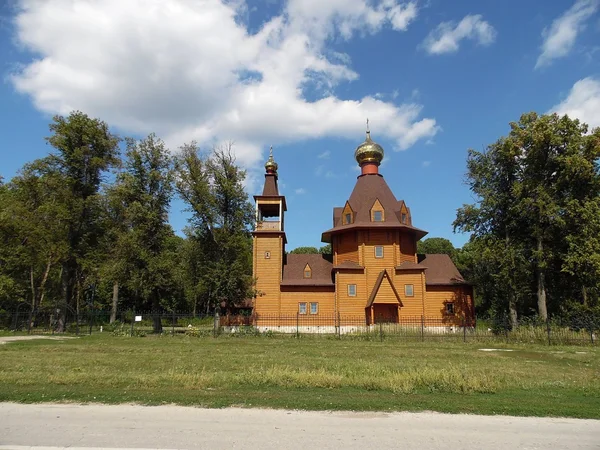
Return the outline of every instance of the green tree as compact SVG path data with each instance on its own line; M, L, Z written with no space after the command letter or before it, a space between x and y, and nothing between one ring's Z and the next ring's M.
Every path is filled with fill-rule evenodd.
M46 139L56 151L44 160L50 171L61 177L68 194L62 200L66 213L64 219L67 229L66 252L61 264L61 279L65 304L73 305L75 290L78 298L81 293L81 281L84 258L97 246L102 230L97 220L100 208L98 193L106 171L119 164L118 148L119 138L110 132L107 124L98 119L92 119L82 112L74 111L68 117L56 116L50 126L52 135Z
M302 247L298 247L289 252L291 254L318 254L321 252L315 247L308 246L304 246Z
M417 253L422 254L446 254L454 259L457 251L451 241L445 238L434 237L428 238L422 241L418 241L417 246Z
M188 283L187 291L194 299L194 306L200 296L204 298L204 305L207 311L222 304L228 307L252 296L252 272L250 228L253 222L253 208L243 187L246 173L236 165L231 144L214 148L209 157L201 156L195 142L183 146L176 160L177 190L191 214L186 234L190 244L189 250L197 252L197 259L203 263L202 271L190 264L187 269Z
M484 152L469 151L467 179L472 190L479 198L476 205L464 205L458 212L454 228L472 233L472 241L479 240L494 250L499 289L506 291L510 315L515 320L519 293L530 292L530 286L536 293L536 307L539 318L546 320L548 313L548 298L549 278L554 289L553 310L558 312L567 292L561 286L564 280L563 273L569 272L574 277L581 277L575 268L579 263L593 259L577 237L594 228L592 221L573 220L579 208L598 197L598 159L600 155L600 131L596 130L589 134L587 126L566 116L551 115L539 116L535 112L522 115L519 122L511 123L510 133L493 144ZM569 255L577 247L585 254L577 258L578 264ZM581 273L593 274L592 264ZM587 281L579 280L581 287L591 282L588 274Z
M125 170L118 175L116 183L111 190L110 195L119 205L115 207L123 221L125 230L117 233L118 239L115 245L120 248L120 261L118 265L127 276L127 287L136 297L140 305L155 312L161 308L161 300L172 287L173 281L173 272L172 261L164 255L168 250L173 232L168 222L168 211L173 190L173 182L172 159L163 142L153 134L142 140L127 139ZM155 333L159 333L163 330L160 317L155 315L153 324Z

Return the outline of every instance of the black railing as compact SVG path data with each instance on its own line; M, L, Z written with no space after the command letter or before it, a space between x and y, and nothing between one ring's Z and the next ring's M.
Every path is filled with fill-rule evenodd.
M79 335L83 334L110 333L130 336L156 332L194 336L244 335L291 336L298 337L327 336L345 339L385 340L396 339L422 341L440 339L466 342L480 340L528 343L563 344L596 344L600 333L600 323L589 317L555 318L547 321L525 320L512 324L506 320L471 320L455 316L434 317L422 316L379 316L372 319L362 315L325 314L250 315L230 314L201 315L178 311L141 311L129 310L117 312L115 321L110 322L110 311L89 308L77 311L70 308L55 307L31 311L16 310L0 312L0 331L34 334L53 334L62 333Z

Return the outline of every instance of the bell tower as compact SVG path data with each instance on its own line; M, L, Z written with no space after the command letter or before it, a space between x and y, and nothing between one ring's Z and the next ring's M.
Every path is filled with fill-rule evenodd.
M257 294L254 303L254 311L260 315L279 314L281 305L280 286L282 278L286 239L284 228L284 214L286 210L286 204L285 197L279 194L278 185L278 176L277 172L278 166L273 157L273 150L271 146L269 158L265 165L266 172L262 195L255 195L255 227L253 233L253 275L256 282L255 286Z

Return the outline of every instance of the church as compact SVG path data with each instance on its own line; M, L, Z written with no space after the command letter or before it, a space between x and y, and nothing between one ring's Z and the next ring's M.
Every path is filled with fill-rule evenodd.
M410 209L402 199L398 201L378 169L385 154L383 148L372 140L368 130L365 141L357 147L354 156L361 170L352 193L343 206L333 208L332 227L322 233L321 242L332 244L332 255L286 253L285 213L287 209L285 196L280 195L278 187L278 166L271 153L265 165L266 172L262 194L254 196L256 208L256 224L253 233L253 272L256 296L253 300L253 313L258 328L284 330L300 320L305 324L337 329L359 325L370 326L381 323L421 323L421 326L447 328L468 324L474 325L473 287L465 281L450 258L444 254L417 254L417 242L428 233L414 226Z

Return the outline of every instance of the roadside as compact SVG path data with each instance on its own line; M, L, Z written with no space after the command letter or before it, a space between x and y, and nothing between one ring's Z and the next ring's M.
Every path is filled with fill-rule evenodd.
M455 415L433 413L390 413L312 412L283 410L227 408L223 409L207 409L173 406L148 407L133 405L17 404L0 402L0 449L13 449L17 446L46 447L189 449L205 448L218 449L247 448L276 449L336 448L355 449L375 448L382 449L401 449L418 448L424 450L452 448L518 449L524 448L598 449L600 441L600 421L557 418L529 418L502 416Z

